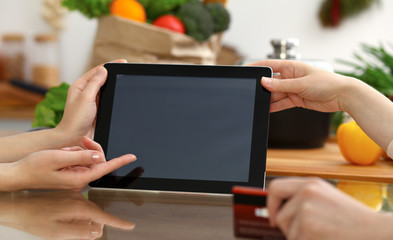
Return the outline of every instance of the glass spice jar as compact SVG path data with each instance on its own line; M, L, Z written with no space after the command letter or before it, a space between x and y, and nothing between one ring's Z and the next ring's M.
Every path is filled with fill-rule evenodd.
M3 77L2 74L2 61L1 48L0 51L0 82L1 82Z
M3 44L2 45L2 80L6 82L13 80L17 80L21 81L25 80L25 72L24 74L25 66L25 40L24 35L20 34L4 34L2 37Z
M34 58L32 59L33 77L33 83L40 86L48 88L59 85L59 68L58 64L59 60L57 37L55 34L47 33L45 34L39 34L35 36L34 51Z

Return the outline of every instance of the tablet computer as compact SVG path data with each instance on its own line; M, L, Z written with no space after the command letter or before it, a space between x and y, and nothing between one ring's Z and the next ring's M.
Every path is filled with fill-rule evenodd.
M104 65L108 72L107 80L100 92L94 140L101 144L108 160L131 152L137 156L137 161L122 167L98 180L91 183L91 187L100 187L170 191L217 193L230 193L233 185L264 187L270 104L270 92L263 88L260 81L263 76L272 77L272 70L268 67L242 66L171 65L154 64L109 63Z

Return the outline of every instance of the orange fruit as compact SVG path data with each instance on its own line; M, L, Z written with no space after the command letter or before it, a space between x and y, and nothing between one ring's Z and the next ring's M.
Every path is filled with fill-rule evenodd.
M359 165L371 165L377 162L381 157L384 151L370 138L364 132L357 124L354 120L353 122L345 123L340 125L337 131L337 141L341 152L345 159L354 164Z
M146 13L144 8L142 4L135 0L114 0L110 5L110 12L113 16L114 15L129 19L141 22L146 22Z
M337 188L356 199L372 209L379 211L383 204L384 195L386 195L386 184L380 183L367 182L349 181L339 181L336 186Z

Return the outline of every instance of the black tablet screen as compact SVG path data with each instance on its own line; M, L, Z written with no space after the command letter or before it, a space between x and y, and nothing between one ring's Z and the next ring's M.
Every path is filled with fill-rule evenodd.
M144 171L142 177L153 178L247 182L249 178L252 134L256 82L256 78L222 78L215 77L209 78L169 76L125 75L117 75L107 150L107 158L111 159L127 153L132 153L137 156L138 160L111 173L115 176L125 176L138 167L142 167Z

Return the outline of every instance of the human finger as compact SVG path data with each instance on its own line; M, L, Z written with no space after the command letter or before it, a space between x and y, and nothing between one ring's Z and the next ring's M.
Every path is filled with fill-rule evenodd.
M306 89L302 80L302 78L284 79L271 78L263 77L261 81L262 85L268 90L272 92L276 92L291 93L300 94L306 90Z
M67 151L79 151L84 150L82 147L78 146L75 146L71 147L65 147L60 150Z
M93 173L90 177L92 181L97 179L105 175L110 173L119 168L136 160L137 159L135 155L131 154L127 154L122 156L103 163L92 166Z
M276 102L272 102L270 106L270 112L272 113L281 111L287 109L291 108L296 107L296 106L292 100L287 97L288 98L281 99L281 100Z
M305 214L301 211L297 211L292 217L289 223L287 223L287 226L284 231L283 228L280 227L280 228L284 233L288 240L289 239L304 239L299 237L299 235L302 234L301 230L301 220L300 220L303 216L301 215Z
M130 230L135 228L135 224L126 220L120 218L105 211L98 207L93 210L94 211L89 210L89 212L85 214L96 222L116 228L124 229L126 230Z
M271 102L275 102L285 98L289 96L288 95L287 93L275 92L276 93L272 93L271 96Z
M68 98L72 101L76 98L79 92L83 91L83 90L86 86L91 78L96 74L97 74L98 69L100 69L105 64L100 64L92 69L86 73L79 79L73 84L72 84L68 93ZM116 60L111 61L108 63L125 63L128 61L124 59L118 59ZM75 89L76 91L73 90Z
M100 144L89 138L85 136L82 141L84 146L87 148L85 149L93 150L101 152L103 152L103 150Z
M75 196L76 200L74 206L73 203L75 202L68 202L68 206L72 206L72 211L68 211L65 208L64 214L60 215L65 219L90 219L95 222L104 225L108 225L116 228L127 229L133 229L135 226L135 224L120 218L107 212L98 206L93 202L84 198L79 192ZM85 203L80 205L80 202Z
M77 166L84 166L93 164L97 164L102 162L105 161L105 157L103 153L101 152L90 150L84 150L82 151L57 151L55 152L53 157L55 160L53 167L56 169L60 169L68 167Z
M107 77L107 69L102 66L97 69L96 74L91 77L87 83L81 93L87 97L85 98L95 102L97 97L98 92L105 82Z
M268 197L267 204L269 215L269 219L270 223L273 227L277 226L276 219L278 213L281 206L284 201L291 198L304 184L306 180L299 178L283 178L279 179L273 180L269 186L269 193Z
M289 200L285 201L285 204L282 204L280 207L275 220L280 229L283 231L286 236L290 236L289 235L293 236L297 234L295 229L293 228L296 228L296 219L299 214L302 214L301 207L303 203L304 205L304 199L302 193L300 193L302 187L301 187L296 190L298 190Z
M103 67L104 63L95 67L86 73L77 81L74 84L79 87L84 88L86 85L89 79L91 79L94 75L98 68ZM128 61L124 59L118 59L108 62L109 63L125 63Z
M46 238L53 239L96 239L102 236L103 230L103 225L99 223L94 222L90 219L78 220L70 218L65 220L61 219L54 224L51 225L51 227L45 235Z

